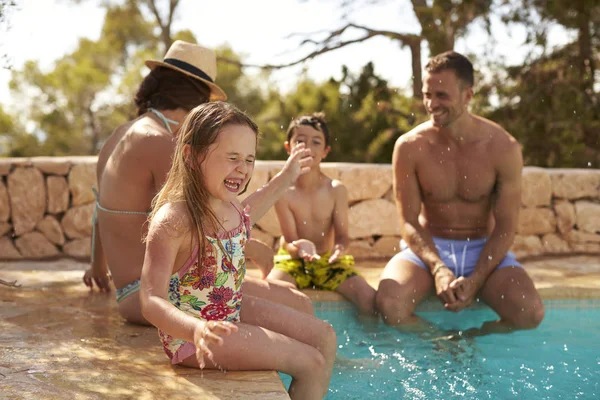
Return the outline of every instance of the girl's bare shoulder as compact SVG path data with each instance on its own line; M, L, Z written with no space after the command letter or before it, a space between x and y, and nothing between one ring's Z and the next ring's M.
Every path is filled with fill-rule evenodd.
M151 229L158 230L168 233L169 236L178 237L184 235L189 232L190 219L187 207L184 201L179 202L172 202L162 205L157 211L152 218L151 225Z

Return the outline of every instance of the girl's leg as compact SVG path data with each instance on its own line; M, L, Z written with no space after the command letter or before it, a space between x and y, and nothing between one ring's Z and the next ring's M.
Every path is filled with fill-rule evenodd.
M276 370L291 375L293 379L290 388L290 398L295 399L323 399L327 394L336 352L336 337L333 328L328 324L314 317L282 305L263 299L244 295L241 315L242 323L238 324L239 331L225 337L223 346L211 346L214 361L206 360L208 368L223 368L231 370ZM182 365L198 368L198 364L195 355L183 361Z
M376 292L374 288L370 286L362 276L356 275L345 280L336 290L338 292L358 306L361 311L372 314L376 314L375 302Z
M244 295L263 298L275 303L279 303L305 313L312 315L314 314L311 300L307 295L296 289L291 289L288 283L271 282L265 280L246 277L243 284Z
M297 286L295 279L289 274L280 270L274 269L273 268L267 277L268 280L276 280L285 282L290 283L294 285L294 287L298 287Z

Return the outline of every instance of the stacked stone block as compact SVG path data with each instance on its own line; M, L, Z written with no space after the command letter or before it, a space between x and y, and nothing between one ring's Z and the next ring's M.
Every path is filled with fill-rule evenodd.
M45 259L65 256L89 260L90 253L91 219L95 207L91 187L96 185L95 167L97 157L74 157L62 158L41 157L25 159L0 159L0 259ZM523 170L521 209L515 242L512 249L519 257L549 254L600 253L600 169L547 169L527 167ZM328 177L341 180L347 187L350 205L349 218L351 243L349 253L359 258L389 258L399 251L400 228L392 190L392 170L389 164L324 163L321 168ZM256 225L252 232L252 236L277 248L281 234L275 211L271 209ZM276 161L258 162L247 192L241 198L255 191L281 170L284 162Z

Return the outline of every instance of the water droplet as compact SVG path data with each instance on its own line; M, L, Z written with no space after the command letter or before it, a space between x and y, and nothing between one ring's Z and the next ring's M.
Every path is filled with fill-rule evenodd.
M490 254L488 257L488 260L492 260L493 258Z
M591 165L591 162L589 162L587 163L588 167L591 167L592 163Z
M521 311L524 312L525 310L525 308L522 308Z
M504 299L504 295L501 295L501 299Z
M324 232L323 231L321 235L322 235L323 238L324 236Z
M306 225L306 220L305 221L304 219L303 224Z

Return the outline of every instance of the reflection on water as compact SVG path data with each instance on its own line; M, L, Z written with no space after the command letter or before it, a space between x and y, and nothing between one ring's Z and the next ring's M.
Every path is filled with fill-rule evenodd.
M415 333L402 333L381 323L364 324L358 321L351 309L325 310L317 306L317 315L333 324L338 334L339 356L345 363L336 363L328 399L522 399L600 399L600 309L567 310L550 308L544 321L537 330L460 339L456 341L424 340ZM459 331L478 326L497 317L490 309L482 308L475 310L467 310L457 314L446 312L421 312L421 316L444 330ZM358 359L360 363L353 365L347 361L348 357Z

